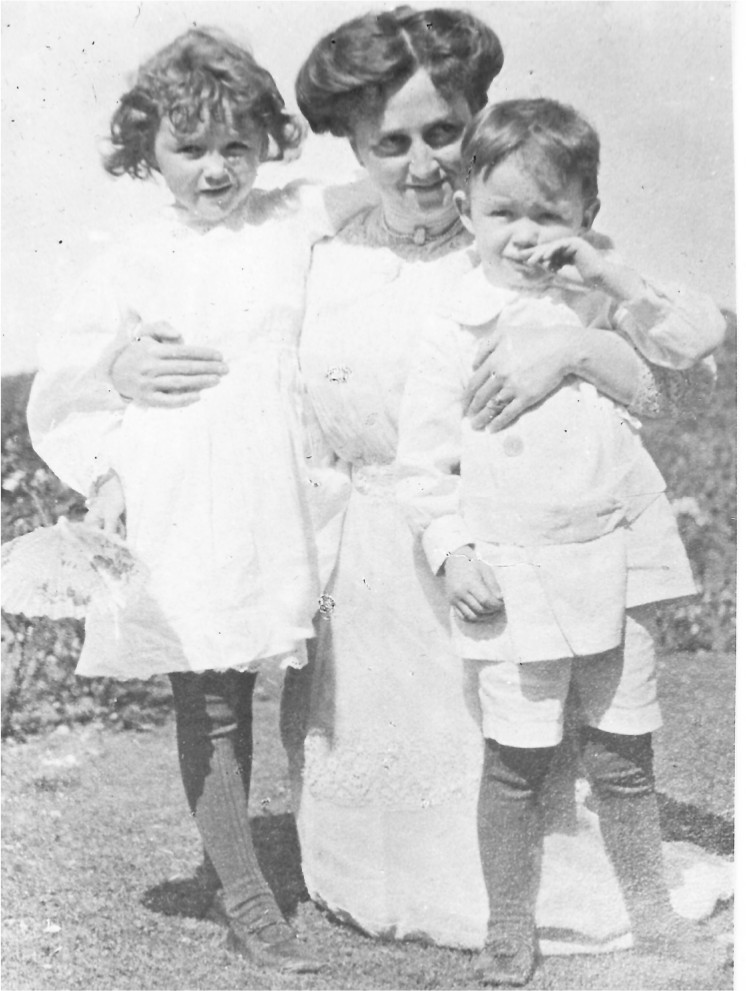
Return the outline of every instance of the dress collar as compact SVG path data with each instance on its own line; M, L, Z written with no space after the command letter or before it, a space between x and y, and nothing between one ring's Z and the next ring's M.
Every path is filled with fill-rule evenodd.
M249 224L255 223L265 205L268 194L265 190L252 190L243 206L226 217L216 221L204 219L192 213L177 202L172 202L167 208L167 214L176 219L178 227L187 231L191 231L204 235L219 231L239 231Z

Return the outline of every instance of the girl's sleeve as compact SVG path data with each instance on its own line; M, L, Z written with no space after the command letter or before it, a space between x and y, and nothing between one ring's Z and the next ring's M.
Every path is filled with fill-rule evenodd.
M95 481L116 468L117 450L121 422L126 403L112 386L109 376L111 365L118 351L131 341L139 318L119 305L112 271L116 266L112 258L108 257L90 268L80 280L41 339L39 350L39 369L32 387L27 414L31 440L34 448L61 480L84 495L88 495Z
M397 497L414 532L422 535L423 548L433 572L437 573L448 554L473 540L459 511L461 438L463 416L462 399L470 365L463 353L457 328L448 321L432 318L421 337L413 367L406 384L400 415L396 471L397 481Z

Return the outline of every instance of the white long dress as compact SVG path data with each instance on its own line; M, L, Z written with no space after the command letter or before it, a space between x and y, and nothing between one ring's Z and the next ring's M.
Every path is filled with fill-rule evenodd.
M128 544L149 571L148 587L118 602L94 602L86 623L86 640L77 673L132 678L167 672L251 666L259 659L296 653L301 664L319 594L313 529L309 522L296 351L312 243L332 231L317 190L288 189L252 193L244 213L219 226L203 227L178 207L125 237L86 274L44 344L29 407L29 421L35 448L63 480L85 494L92 479L113 466L121 477L125 492ZM196 404L177 409L147 407L121 400L107 377L114 353L135 337L139 323L168 322L186 343L219 349L231 370L217 387L205 391Z
M418 249L393 247L375 223L375 212L355 219L336 239L316 247L308 290L307 313L300 345L302 375L322 429L351 480L339 554L319 621L315 661L304 670L288 674L282 724L293 780L304 876L311 898L375 936L424 937L446 946L477 947L484 941L488 903L480 870L476 810L483 750L474 676L451 647L446 600L395 500L392 465L396 449L398 412L407 372L431 297L472 262L460 251L467 237L456 232L448 242ZM538 917L544 949L557 951L629 945L628 920L593 817L582 808L576 817L573 797L570 821L547 836Z

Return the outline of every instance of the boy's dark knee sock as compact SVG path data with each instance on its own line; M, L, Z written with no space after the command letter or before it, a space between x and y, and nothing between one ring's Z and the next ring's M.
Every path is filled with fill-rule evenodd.
M537 793L547 773L555 748L520 748L508 747L488 739L485 743L485 756L478 810L478 831L481 861L489 902L489 938L525 937L533 933L535 910L541 867L542 836L541 817Z
M587 726L582 732L584 763L598 801L599 822L604 844L617 876L634 931L641 934L661 929L669 923L672 915L669 895L664 877L662 841L654 783L652 734L633 736L609 733Z
M540 794L544 833L559 833L573 836L578 830L578 823L576 793L576 785L579 773L579 747L577 743L577 731L565 723L565 735L562 741L555 749L550 768Z
M225 906L229 919L255 932L269 925L285 926L282 915L258 864L252 838L248 808L248 785L251 755L246 753L247 735L239 731L237 713L248 704L246 698L237 706L237 693L250 693L254 681L235 679L236 672L195 674L189 672L171 675L176 708L178 752L183 781L189 805L200 832L205 850L223 885Z

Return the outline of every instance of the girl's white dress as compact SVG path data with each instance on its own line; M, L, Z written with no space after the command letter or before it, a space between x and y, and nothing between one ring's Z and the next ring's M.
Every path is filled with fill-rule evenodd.
M313 663L287 677L282 729L291 764L304 875L311 897L376 936L424 937L446 945L476 947L484 941L488 908L478 853L476 808L483 752L474 669L465 666L451 644L446 598L396 500L393 467L400 404L408 371L433 297L472 264L465 252L454 251L469 240L461 234L434 249L396 249L381 232L372 214L359 216L334 239L315 248L300 353L302 375L322 429L350 480L349 500L339 502L342 537L336 570L326 591ZM554 929L550 950L606 947L615 937L630 940L622 900L590 814L582 809L577 820L571 793L569 821L547 836L538 916L543 938ZM549 817L556 825L563 813L560 802Z
M125 490L128 544L149 570L149 586L139 595L92 603L78 674L136 678L173 671L251 667L258 659L282 654L287 662L302 663L320 590L307 496L312 487L305 469L297 363L297 343L303 312L311 246L319 237L332 233L318 189L294 186L271 192L253 191L244 214L220 226L204 227L177 207L123 239L86 274L42 346L41 365L30 400L29 421L35 448L61 479L83 493L112 466L121 477ZM166 322L178 331L185 343L219 349L230 369L217 387L204 391L196 404L178 409L150 408L121 400L109 383L108 372L116 352L136 336L140 323Z

